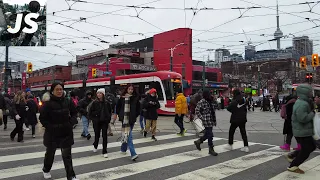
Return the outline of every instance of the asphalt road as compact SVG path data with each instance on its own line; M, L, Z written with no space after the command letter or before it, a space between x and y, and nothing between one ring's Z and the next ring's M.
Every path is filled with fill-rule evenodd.
M101 180L118 179L137 180L150 179L161 180L168 179L185 180L192 179L203 180L207 179L242 180L285 180L289 179L302 180L315 180L316 175L320 176L320 159L319 152L314 152L309 159L301 168L306 171L306 175L298 175L286 172L286 168L288 163L283 156L286 152L281 151L278 146L282 144L284 139L282 133L283 120L280 119L279 113L269 112L252 112L248 113L248 120L247 127L250 144L250 153L238 151L243 145L238 131L235 136L236 141L234 145L235 150L231 151L224 149L227 142L230 114L225 111L217 111L218 126L214 130L215 140L214 138L215 150L220 154L216 157L209 156L206 141L202 146L203 150L199 151L194 148L193 141L197 138L192 126L189 122L184 124L188 131L185 137L180 137L175 134L177 128L173 123L173 117L159 117L158 126L159 131L157 135L158 141L154 142L148 137L144 139L139 132L140 128L138 123L135 127L133 138L136 150L139 155L138 161L133 162L130 158L130 152L126 155L120 154L120 141L118 143L120 127L119 123L112 127L115 136L109 137L108 152L109 158L103 158L101 155L101 145L97 153L92 153L92 147L93 139L89 140L80 137L82 129L80 124L74 131L75 137L75 144L73 148L73 164L78 178L92 180L97 179ZM0 130L0 179L21 180L39 180L43 179L41 170L45 148L42 144L42 140L43 128L38 124L36 131L37 138L31 138L31 131L25 131L25 143L11 142L9 135L14 126L14 122L10 119L8 129L4 131L2 126ZM66 179L62 161L60 153L57 151L54 165L51 173L54 179ZM93 133L92 127L89 131Z

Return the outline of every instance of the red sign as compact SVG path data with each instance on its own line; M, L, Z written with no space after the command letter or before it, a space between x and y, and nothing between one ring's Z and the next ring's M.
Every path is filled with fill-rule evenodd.
M22 90L26 89L26 74L24 71L22 74Z
M120 50L122 49L118 50L118 54L120 55L127 56L140 57L140 53L138 52L132 52L132 50Z

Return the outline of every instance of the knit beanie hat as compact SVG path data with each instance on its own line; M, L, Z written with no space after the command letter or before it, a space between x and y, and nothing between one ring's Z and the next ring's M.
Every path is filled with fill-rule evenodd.
M97 90L97 93L102 93L105 97L105 89L101 88Z

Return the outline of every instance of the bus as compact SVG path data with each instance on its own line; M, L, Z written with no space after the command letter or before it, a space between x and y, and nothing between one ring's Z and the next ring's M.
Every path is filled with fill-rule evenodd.
M154 72L135 74L118 76L114 77L115 79L115 89L121 90L128 84L133 84L138 92L140 94L145 93L145 89L156 88L158 96L161 107L158 112L163 115L173 115L175 112L175 97L176 93L179 89L182 90L182 77L179 73L167 71L158 71ZM64 89L68 95L72 90L75 90L80 98L84 97L85 91L90 90L94 93L100 88L105 88L110 86L111 77L106 77L102 78L98 78L85 80L69 81L64 82ZM39 85L31 86L31 90L34 95L40 97L46 92L50 90L51 83L44 85Z
M318 96L316 95L320 96L320 85L319 84L315 84L311 83L313 84L309 84L310 85L312 86L313 92L313 96ZM304 84L308 84L309 83L301 83L297 84L293 84L292 87L293 90L297 90L295 89L300 85Z

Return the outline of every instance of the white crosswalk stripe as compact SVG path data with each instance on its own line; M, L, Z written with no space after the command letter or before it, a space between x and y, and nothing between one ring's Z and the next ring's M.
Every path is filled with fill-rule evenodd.
M157 138L157 142L151 141L150 138L139 138L142 134L134 133L134 141L136 152L140 155L136 162L131 161L129 151L126 156L120 153L120 142L112 142L108 143L108 158L104 158L99 154L92 152L92 140L76 140L75 145L72 150L73 158L73 165L78 178L81 180L99 180L104 179L109 180L116 179L141 180L145 179L174 180L213 180L217 179L234 180L241 179L242 175L249 179L274 180L287 180L291 179L312 180L317 176L320 176L320 157L319 153L313 153L310 157L301 167L306 173L302 175L291 173L285 170L288 164L283 156L285 153L276 146L252 142L249 142L250 148L250 153L241 152L239 149L243 147L243 141L235 141L233 150L226 149L227 140L223 138L214 137L215 150L219 155L216 157L208 155L207 143L202 144L202 151L197 151L194 145L195 135L187 133L185 137L181 137L174 134L161 133ZM10 147L1 146L0 151L0 179L8 179L12 180L25 179L43 179L42 174L44 151L44 147L39 148L43 142L37 141L31 143L39 143L29 145L28 143ZM56 159L51 171L53 178L57 180L66 179L65 176L64 164L61 158L61 151L56 151ZM26 152L22 151L26 148Z

